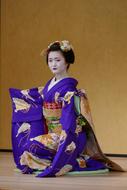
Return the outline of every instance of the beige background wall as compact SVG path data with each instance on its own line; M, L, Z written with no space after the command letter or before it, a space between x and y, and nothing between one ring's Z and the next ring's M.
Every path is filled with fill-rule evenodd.
M0 112L1 116L0 125L0 149L11 149L11 103L8 91L9 86L24 89L44 85L48 79L52 76L45 63L45 60L40 56L40 52L52 41L57 40L67 39L71 41L75 49L76 57L76 61L69 71L71 75L79 80L79 88L84 88L87 90L97 135L99 141L102 148L105 153L116 153L127 154L127 1L125 0L42 0L2 0L1 3L1 22L2 32L1 37L2 47L1 66L1 73Z

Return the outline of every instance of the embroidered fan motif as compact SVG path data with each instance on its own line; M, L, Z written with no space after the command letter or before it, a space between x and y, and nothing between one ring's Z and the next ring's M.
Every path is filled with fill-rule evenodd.
M65 131L66 130L62 130L60 135L60 139L59 146L65 142L67 135Z
M28 130L30 130L31 126L29 123L23 123L19 128L17 133L16 136L17 138L19 134Z
M66 148L65 152L71 154L69 153L73 153L76 147L75 143L72 141Z
M25 101L21 99L17 98L12 98L13 101L15 105L15 110L13 111L17 112L20 111L24 112L28 112L31 106L30 104L29 104Z
M23 165L28 165L30 168L35 169L42 170L46 169L46 167L50 166L51 161L47 159L41 159L33 155L27 151L24 151L20 158L20 164Z
M17 138L19 135L19 134L23 133L19 141L18 146L18 147L22 146L22 147L26 146L27 143L30 136L31 130L31 125L28 123L23 122L25 123L21 124L20 126L18 122L17 124L19 127L18 131L16 135Z
M60 171L55 174L55 176L61 176L70 171L71 169L72 171L72 165L68 164L65 164L67 165L63 165L65 166L61 168Z
M56 150L58 146L59 140L59 135L58 135L54 133L49 133L47 134L38 136L30 139L31 141L35 140L42 143L43 144L47 147L51 149L52 149Z
M28 98L34 101L35 101L29 94L30 90L28 89L24 90L21 90L21 93L25 96L27 97L25 98Z
M41 87L38 87L38 93L42 96L40 97L44 98L43 91L44 87L43 86L39 86Z
M55 98L54 98L56 103L60 102L59 101L59 99L60 93L58 92L55 93Z
M69 105L70 103L70 101L75 92L69 91L65 94L64 99L64 101L68 103Z

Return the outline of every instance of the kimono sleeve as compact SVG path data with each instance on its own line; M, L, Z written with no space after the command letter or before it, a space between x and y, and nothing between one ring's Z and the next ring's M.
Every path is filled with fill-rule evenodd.
M57 152L51 166L49 167L37 176L38 177L51 177L64 175L66 173L72 170L73 169L73 165L75 165L77 156L78 149L77 144L77 136L75 132L76 126L76 119L77 117L75 109L74 100L74 92L67 92L64 97L64 101L63 106L62 113L60 121L62 125L62 132L61 132L59 145L57 151Z
M12 127L11 131L12 145L14 160L16 164L17 168L23 170L23 166L21 166L20 161L20 157L23 153L26 147L29 140L35 136L41 135L45 133L44 116L43 118L42 107L43 102L42 91L43 87L35 87L37 88L23 89L9 88L10 98L11 96L12 108L12 122L11 120Z

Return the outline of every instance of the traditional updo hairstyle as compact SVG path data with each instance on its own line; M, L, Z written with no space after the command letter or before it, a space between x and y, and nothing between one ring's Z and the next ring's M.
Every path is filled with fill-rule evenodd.
M65 41L56 41L52 43L49 45L47 50L46 51L46 61L48 65L48 56L51 51L60 51L64 57L67 64L68 64L67 67L67 71L69 68L71 63L72 64L73 64L75 60L75 56L74 53L73 48L70 44L69 41L63 40Z

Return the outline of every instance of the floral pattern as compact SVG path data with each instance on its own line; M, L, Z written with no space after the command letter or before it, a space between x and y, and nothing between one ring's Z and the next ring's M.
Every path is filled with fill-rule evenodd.
M65 40L64 40L60 42L60 46L63 51L66 52L70 51L72 48L73 50L73 48L69 41Z

